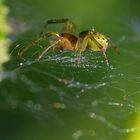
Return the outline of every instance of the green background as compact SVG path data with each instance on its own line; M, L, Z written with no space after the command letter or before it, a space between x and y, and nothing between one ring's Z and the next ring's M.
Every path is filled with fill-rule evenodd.
M139 51L140 35L140 15L139 10L140 2L128 0L107 0L103 1L99 0L76 0L67 1L61 0L58 1L54 0L50 1L44 0L7 0L6 3L10 10L9 18L20 21L20 26L24 20L26 31L22 33L20 29L17 33L10 36L13 40L11 47L11 51L17 46L21 46L12 53L12 58L5 66L5 70L3 74L5 78L0 84L0 139L7 140L94 140L138 140L140 136L139 134L140 130L139 126L140 122L140 102L140 71L139 67L140 59ZM33 51L40 49L39 44L34 46L35 49L29 50L25 56L25 61L18 57L19 48L25 47L30 41L36 37L48 19L65 18L71 18L76 25L76 34L84 30L90 30L93 26L96 30L109 36L120 49L120 55L117 55L111 47L107 51L107 55L109 59L110 67L106 66L100 53L88 51L84 52L80 66L75 63L76 53L65 51L62 53L49 52L44 59L38 62L31 56ZM47 30L54 31L60 31L60 25L52 26ZM44 42L40 44L45 46L48 42Z

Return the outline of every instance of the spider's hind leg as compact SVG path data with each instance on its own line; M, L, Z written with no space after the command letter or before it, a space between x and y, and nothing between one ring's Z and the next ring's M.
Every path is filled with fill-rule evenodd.
M60 45L53 47L53 51L57 53L60 53L64 51L64 48Z
M54 32L50 32L48 33L47 33L43 35L42 35L38 38L31 41L25 48L20 50L18 54L21 59L23 55L26 51L27 51L32 47L42 41L46 40L50 37L53 36L59 39L60 38L59 34L58 34Z
M65 31L70 33L74 33L75 29L75 25L70 19L66 18L62 18L58 19L53 19L47 20L47 21L44 26L40 33L40 36L45 33L45 32L47 29L48 25L55 24L60 24L64 23L65 25Z
M46 38L44 37L46 36L41 36L38 38L33 40L24 48L19 50L18 55L21 59L23 55L26 51L27 51L33 46L37 44Z
M38 56L38 60L40 60L48 51L49 50L57 45L60 41L61 40L57 40L53 42Z

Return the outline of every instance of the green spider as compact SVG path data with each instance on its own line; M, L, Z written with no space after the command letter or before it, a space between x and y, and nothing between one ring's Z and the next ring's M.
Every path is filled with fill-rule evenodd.
M44 50L38 57L38 60L40 60L46 53L49 49L63 50L64 49L77 52L77 62L80 63L81 55L86 49L89 49L95 52L97 51L102 53L104 57L106 63L109 67L109 63L105 52L110 44L114 48L117 53L119 53L118 47L110 40L110 38L100 33L93 29L85 31L80 32L78 37L74 33L74 28L75 26L71 20L62 18L64 19L58 19L48 20L41 33L40 37L32 42L30 45L25 48L19 53L20 57L22 56L24 52L34 45L43 40L45 40L52 36L55 38ZM56 24L59 23L65 23L65 31L61 33L53 32L44 33L45 28L50 24Z

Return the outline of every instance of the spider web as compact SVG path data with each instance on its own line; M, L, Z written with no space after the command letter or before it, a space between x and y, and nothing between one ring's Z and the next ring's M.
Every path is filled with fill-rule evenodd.
M95 139L106 140L114 138L119 139L123 139L130 134L140 132L140 121L135 122L139 116L140 108L139 104L140 90L140 77L138 67L140 55L137 51L137 44L139 41L134 42L134 40L123 40L121 51L121 55L117 56L109 48L108 54L110 65L109 67L106 66L101 55L90 51L83 52L81 64L75 64L76 53L65 51L61 53L48 52L48 53L41 61L27 57L23 61L17 57L13 56L12 60L5 66L7 70L1 73L1 77L3 77L3 81L0 83L1 85L0 95L3 108L19 109L31 115L36 120L40 122L39 124L45 126L49 126L53 124L54 128L51 129L56 132L60 129L64 129L55 138L62 138L63 136L67 139L72 139L77 140L86 138L91 139ZM18 44L11 53L15 52L16 56L18 52L14 51L22 44ZM131 48L131 44L133 44L133 49ZM54 134L50 130L49 133ZM66 126L67 130L64 130Z

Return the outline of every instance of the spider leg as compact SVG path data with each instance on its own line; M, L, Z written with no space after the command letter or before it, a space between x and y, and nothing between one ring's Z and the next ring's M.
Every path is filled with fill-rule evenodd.
M38 60L40 60L47 52L47 51L53 47L61 41L59 40L55 40L57 41L51 42L53 43L49 46L39 55Z
M105 52L103 50L102 53L105 59L105 61L107 65L108 67L109 65L109 63Z
M113 43L109 37L107 37L108 40L111 45L117 54L120 54L119 48Z
M81 59L81 55L84 50L85 52L86 46L87 48L88 39L86 36L83 41L82 38L79 38L76 45L76 48L75 48L78 53L77 56L77 61L76 59L77 63L80 63Z
M45 38L42 36L40 38L33 40L28 44L30 45L28 45L23 49L21 49L18 53L19 57L22 58L23 54L29 49L33 46L37 44L42 40Z
M75 30L75 25L74 24L70 19L66 18L61 18L59 19L53 19L47 20L47 21L44 26L40 33L40 35L41 37L42 33L43 35L46 30L48 26L48 25L55 24L59 24L64 23L66 27L65 31L66 29L66 32L73 33Z
M50 34L51 36L55 36L55 37L57 40L53 42L52 43L49 47L48 47L39 55L38 60L40 60L43 56L50 48L54 47L54 46L56 47L53 49L57 48L55 49L61 49L62 50L63 49L72 50L70 51L75 50L75 46L70 42L72 41L69 41L69 39L65 37L61 36L57 33L55 32L51 32ZM55 45L59 43L60 42L59 46L56 46Z
M41 41L45 40L49 37L53 36L59 39L60 37L58 33L54 32L50 32L48 33L47 33L41 36L37 39L34 40L29 43L29 45L26 45L28 46L23 49L24 50L19 51L18 55L19 55L20 58L22 58L23 54L33 46L37 44Z
M63 48L61 43L60 45L58 45L54 47L53 46L53 51L57 53L59 53L63 52L64 48L64 46Z

